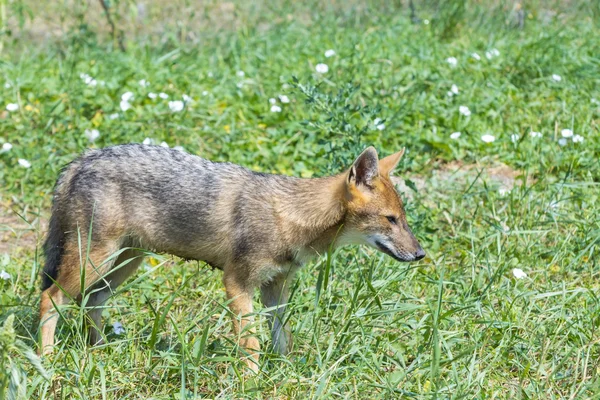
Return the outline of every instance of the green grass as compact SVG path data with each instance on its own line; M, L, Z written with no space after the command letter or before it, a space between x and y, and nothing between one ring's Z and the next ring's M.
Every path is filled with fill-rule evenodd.
M3 38L0 74L0 104L17 103L20 109L0 113L0 144L11 143L13 148L0 154L0 234L0 268L12 276L0 282L0 322L14 314L14 332L8 325L0 331L0 389L13 382L2 395L29 398L419 398L598 398L600 391L600 316L598 248L600 244L600 27L593 1L569 6L545 2L524 2L525 26L517 28L513 6L482 7L473 2L438 9L416 4L421 23L411 24L408 8L352 3L346 5L270 3L253 9L238 4L234 15L189 14L180 21L154 4L141 28L129 29L134 19L123 1L115 18L125 28L127 52L119 51L106 32L94 33L104 20L59 7L72 26L63 36L43 41L24 29ZM59 328L57 353L40 362L31 353L37 334L38 276L43 260L40 251L54 182L61 168L86 148L143 141L146 137L215 160L228 160L257 170L309 177L337 172L371 143L385 156L405 146L409 149L398 172L411 188L406 193L409 222L429 255L425 260L407 266L366 248L345 248L301 270L293 291L290 319L295 339L294 351L286 357L265 353L258 376L247 374L237 357L220 274L201 263L187 263L166 255L154 255L111 301L104 314L109 342L101 348L89 349L81 333L82 311L73 306ZM270 342L268 330L258 302L258 334L263 345ZM193 98L180 113L171 111L167 102L182 99L184 94ZM570 129L584 141L559 144L562 129ZM283 111L271 112L269 99L287 95L291 103L276 102ZM493 168L499 166L514 187L508 192ZM121 95L132 91L131 110L120 110ZM91 144L84 131L97 128L100 136ZM116 336L111 323L121 321L127 332ZM79 74L87 74L98 82L94 87L86 85ZM525 270L527 278L515 279L513 268ZM327 63L328 73L315 72L317 63ZM147 97L149 92L169 94L169 99ZM327 286L318 276L330 267ZM459 105L470 108L470 117L459 114ZM484 133L496 137L491 144L480 139ZM215 23L194 25L200 16ZM485 54L494 48L500 53L489 60ZM332 58L323 56L328 48L337 52ZM21 166L17 159L29 160L31 168ZM459 95L447 95L455 83ZM455 68L445 60L457 57Z

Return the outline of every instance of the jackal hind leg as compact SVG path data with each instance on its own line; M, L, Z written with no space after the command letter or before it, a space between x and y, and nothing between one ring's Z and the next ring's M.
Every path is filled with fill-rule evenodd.
M251 314L253 313L253 297L254 287L249 285L247 281L236 274L236 270L226 268L224 272L223 281L225 286L227 298L229 301L229 307L232 313L233 329L236 336L239 340L239 345L248 355L243 359L250 369L256 373L259 368L259 355L260 347L259 342L255 335L254 318Z
M117 241L106 241L99 243L91 243L88 259L82 266L81 259L85 259L85 249L81 249L81 258L79 246L75 240L69 240L65 246L55 283L43 292L41 296L40 308L41 342L40 353L47 354L52 352L55 341L55 333L58 316L56 307L67 304L72 300L78 301L81 297L82 277L83 279L83 287L87 289L100 280L111 268L112 262L107 260L119 247Z
M104 343L103 333L103 326L101 317L104 303L112 296L117 288L135 272L143 260L144 252L134 249L124 249L118 256L114 262L112 270L108 273L106 277L95 284L93 290L88 299L86 306L90 310L87 312L88 318L88 323L89 343L92 345L99 345Z
M286 322L286 304L289 299L289 289L294 277L290 274L284 273L277 276L272 280L264 284L261 288L261 296L262 302L265 307L274 309L269 311L269 325L272 337L272 346L274 351L280 354L286 354L291 350L292 344L292 338L289 326Z

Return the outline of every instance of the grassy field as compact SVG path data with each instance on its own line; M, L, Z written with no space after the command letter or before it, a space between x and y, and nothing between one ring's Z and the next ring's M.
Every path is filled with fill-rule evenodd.
M596 2L500 2L485 7L478 1L418 2L413 20L407 5L372 2L327 3L271 2L257 6L209 1L200 8L191 2L116 2L111 12L117 28L114 41L98 3L60 2L42 7L33 2L0 2L3 25L0 88L0 324L0 398L60 399L325 398L476 398L569 399L600 398L600 126L600 9ZM57 352L41 360L32 354L36 348L41 246L49 215L52 187L61 168L85 149L142 141L174 147L215 160L228 160L256 170L308 177L340 172L366 145L373 145L384 155L408 148L399 169L409 222L429 256L415 264L398 264L389 257L365 248L345 248L301 270L293 290L290 319L295 339L294 352L285 358L265 351L259 375L249 374L238 360L219 271L159 253L147 258L139 272L109 302L104 314L108 344L93 349L86 345L81 329L84 312L73 305L66 313L72 317L59 325ZM257 301L259 340L269 344L268 328ZM332 264L328 280L323 277L328 261Z

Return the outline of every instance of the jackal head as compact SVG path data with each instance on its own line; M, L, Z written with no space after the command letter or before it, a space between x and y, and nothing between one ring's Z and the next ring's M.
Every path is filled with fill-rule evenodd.
M347 173L346 184L347 215L344 223L345 233L355 242L366 244L377 249L399 261L409 262L422 259L426 254L408 226L402 201L395 189L389 175L395 168L403 155L404 150L379 160L376 151L373 147L369 147L361 153Z

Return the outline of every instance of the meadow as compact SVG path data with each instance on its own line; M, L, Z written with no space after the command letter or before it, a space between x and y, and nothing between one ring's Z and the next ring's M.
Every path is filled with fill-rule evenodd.
M415 1L414 16L407 2L206 2L116 1L109 4L113 32L99 3L70 1L43 4L1 1L0 94L0 399L367 398L600 399L600 79L600 8L597 1ZM421 261L405 265L366 247L341 248L299 271L288 314L294 337L294 351L286 357L272 354L266 345L259 374L253 376L238 359L219 270L163 254L150 254L134 278L122 286L103 311L107 344L91 349L82 332L83 310L74 305L64 311L72 317L60 323L56 353L40 360L36 355L41 249L49 215L53 185L62 167L86 149L133 142L174 147L212 160L234 162L259 171L310 177L340 172L369 144L385 156L406 147L407 151L396 173L410 224L428 255ZM257 297L258 335L262 344L270 343L268 328Z

